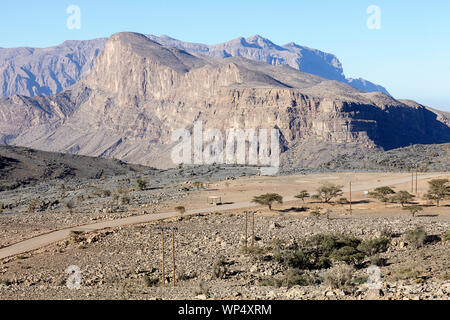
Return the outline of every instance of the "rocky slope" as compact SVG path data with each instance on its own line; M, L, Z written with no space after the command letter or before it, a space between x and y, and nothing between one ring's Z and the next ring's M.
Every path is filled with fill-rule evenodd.
M39 95L49 95L63 91L86 76L91 70L96 57L103 49L106 39L96 39L85 41L67 41L58 46L47 48L31 48L27 47L19 48L0 48L0 97L6 97L16 95L36 96Z
M107 159L102 159L66 154L45 152L21 147L4 146L0 146L0 190L4 190L13 189L23 185L47 182L53 179L64 179L68 178L89 179L113 176L130 172L136 172L151 171L151 168L135 165L126 164L120 161Z
M172 47L165 47L143 35L132 33L118 33L110 38L88 77L62 93L48 97L27 98L18 96L0 100L0 132L4 143L31 147L48 151L66 152L94 156L113 157L129 162L161 167L173 166L169 155L174 144L170 139L175 129L192 128L194 121L202 121L205 128L215 128L224 132L229 128L277 128L281 131L282 163L286 166L310 166L330 160L337 155L377 149L390 149L418 143L444 143L450 141L450 128L444 116L416 103L396 100L382 93L365 93L340 82L328 80L284 66L273 66L239 57L233 57L217 60L194 54Z
M67 41L60 45L49 48L0 48L0 97L7 97L15 95L35 96L40 95L50 95L61 92L87 76L92 69L96 58L104 48L106 39L101 38L87 41ZM335 80L347 83L354 87L367 92L378 91L388 94L386 89L363 79L346 79L340 62L334 55L292 43L283 46L279 46L266 39L259 36L250 37L246 39L242 37L225 43L210 46L202 44L183 42L166 36L158 37L149 34L149 38L163 45L176 47L191 53L199 54L218 59L222 59L234 56L264 62L271 65L284 65L331 80Z
M445 172L450 171L450 144L444 144L440 145L417 145L386 151L381 151L353 156L345 155L339 156L328 163L324 164L322 167L333 170L370 170L381 171L404 170L408 170L412 168L418 168L421 172L428 171Z

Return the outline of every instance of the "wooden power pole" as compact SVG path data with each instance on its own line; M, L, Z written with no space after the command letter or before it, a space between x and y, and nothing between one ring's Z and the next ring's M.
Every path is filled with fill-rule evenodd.
M252 214L252 248L254 247L255 237L255 211L253 211Z
M161 228L162 253L162 287L166 286L165 285L165 257L164 236L164 230L165 229Z
M248 246L248 242L247 244L248 240L248 211L245 211L245 245L246 249Z
M416 194L418 197L418 170L416 167Z
M175 287L176 279L176 272L175 255L175 232L177 229L178 228L174 227L172 229L172 258L173 276L173 287Z
M350 182L349 185L349 198L350 210L350 214L352 214L352 182Z

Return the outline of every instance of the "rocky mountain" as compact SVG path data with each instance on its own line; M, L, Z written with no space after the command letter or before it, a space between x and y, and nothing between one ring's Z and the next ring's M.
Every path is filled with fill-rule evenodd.
M247 38L241 37L225 43L210 46L196 43L183 42L164 35L160 37L149 35L149 38L163 45L173 46L191 53L195 53L200 54L214 58L243 57L251 60L264 62L271 65L286 65L303 72L313 74L329 80L334 80L346 83L358 89L368 92L382 92L389 95L388 91L383 87L363 79L354 79L345 77L343 68L337 57L331 54L296 44L292 42L282 46L275 44L269 40L258 35Z
M160 44L143 35L134 33L120 33L111 36L95 63L92 72L83 80L66 90L53 96L31 98L19 96L0 99L0 134L4 143L51 151L63 152L102 157L113 157L128 162L163 168L174 166L170 154L175 143L171 139L174 130L185 128L191 130L194 121L202 121L205 129L212 128L224 131L229 128L277 128L281 131L282 161L283 166L314 166L332 159L341 154L352 154L382 149L390 149L415 144L450 143L450 127L445 116L416 103L398 100L379 92L365 93L341 82L329 80L282 65L271 65L239 57L215 59Z
M0 97L7 97L15 95L35 96L40 95L49 95L63 91L87 76L92 69L95 60L99 53L103 51L106 39L96 39L87 41L67 41L58 46L47 48L20 48L6 49L0 48ZM150 39L166 46L176 47L191 53L204 55L213 58L222 59L230 57L242 57L256 61L260 61L272 65L284 65L331 80L335 80L349 84L358 89L368 92L380 91L388 94L387 89L363 79L346 79L341 63L335 56L321 51L290 43L283 46L279 46L260 36L254 36L246 39L242 37L225 43L210 46L202 44L184 42L165 36L160 37L149 35Z
M47 48L0 48L0 97L6 97L16 95L36 96L41 95L49 95L63 91L83 78L87 76L91 70L96 57L103 50L106 39L97 39L86 41L67 41L58 46Z

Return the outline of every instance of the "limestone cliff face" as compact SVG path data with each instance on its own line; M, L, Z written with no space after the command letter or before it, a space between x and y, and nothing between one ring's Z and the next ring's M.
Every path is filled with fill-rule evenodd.
M173 167L170 157L172 146L171 136L174 129L191 128L195 121L202 121L204 128L220 129L224 134L226 129L235 128L244 129L277 128L281 131L282 164L290 166L313 166L344 153L365 152L376 148L387 149L418 143L441 143L450 141L450 127L438 114L420 105L394 99L382 93L365 93L339 82L331 81L282 66L274 66L234 57L216 60L193 54L171 47L164 47L142 35L131 33L122 33L111 36L88 77L63 93L49 97L0 99L0 131L6 143L31 147L48 151L59 151L93 156L114 157L125 161L160 167Z

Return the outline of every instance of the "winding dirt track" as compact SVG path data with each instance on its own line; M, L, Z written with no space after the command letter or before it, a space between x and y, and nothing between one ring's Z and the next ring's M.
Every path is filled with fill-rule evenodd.
M167 212L158 214L134 216L109 221L105 221L81 226L64 229L37 236L0 249L0 259L18 255L38 249L59 241L63 240L68 237L71 231L86 231L84 232L96 231L104 229L136 224L140 224L179 216L178 212ZM192 215L200 213L207 213L237 209L243 209L258 206L250 202L240 202L216 207L209 207L186 211L185 215ZM366 184L356 184L352 186L352 191L360 191L372 189L382 186L400 184L410 181L410 175L405 177L393 179L387 179L376 183ZM427 179L442 176L442 174L434 173L435 174L420 175L419 180ZM285 196L284 199L285 202L297 200L294 196ZM348 192L348 188L344 188L343 191Z

